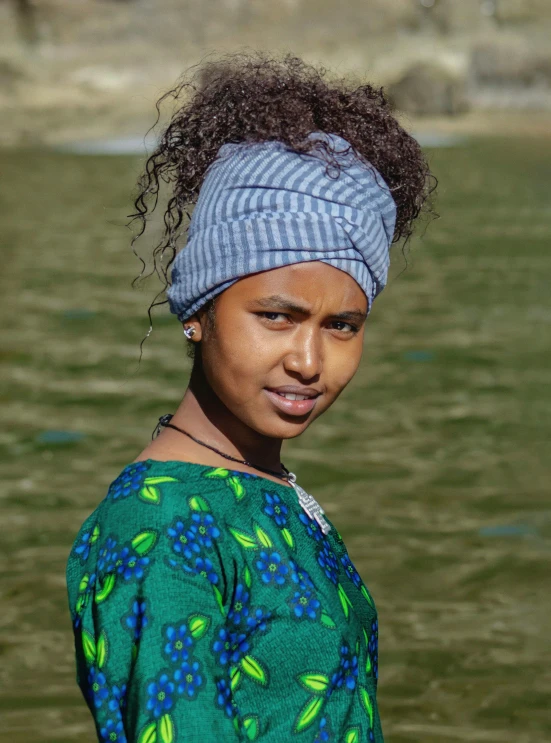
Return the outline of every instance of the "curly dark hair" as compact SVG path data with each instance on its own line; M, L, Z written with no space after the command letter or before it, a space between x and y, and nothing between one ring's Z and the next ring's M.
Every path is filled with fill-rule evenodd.
M253 142L280 140L298 152L304 153L321 144L307 139L307 134L317 130L338 134L350 143L358 155L376 167L391 190L397 207L397 217L393 243L405 238L404 247L412 234L414 221L422 211L433 213L430 196L437 184L418 142L401 127L393 113L392 105L382 89L366 84L356 87L345 79L330 80L326 69L313 66L290 54L279 57L260 52L236 52L192 67L173 89L164 94L157 103L157 125L160 119L162 104L171 97L176 103L176 108L154 151L148 159L139 181L131 222L138 221L138 230L132 241L132 248L143 264L142 271L133 284L142 278L146 264L134 249L134 242L145 230L149 218L158 204L162 182L167 184L169 191L164 215L162 236L153 251L154 264L149 276L155 271L164 285L149 307L148 314L151 324L151 308L168 301L156 302L169 286L168 270L177 253L177 242L189 224L190 209L196 202L207 169L224 143ZM327 143L323 142L328 167L340 168ZM165 264L164 257L168 248L170 260Z

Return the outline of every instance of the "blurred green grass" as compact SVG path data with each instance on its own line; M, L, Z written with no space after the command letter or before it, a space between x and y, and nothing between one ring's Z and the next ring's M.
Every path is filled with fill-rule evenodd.
M427 151L440 184L437 209L441 216L414 240L406 269L399 246L394 246L392 278L370 317L361 369L333 408L301 437L285 444L284 461L317 496L345 538L351 556L374 595L380 612L380 709L388 743L467 740L533 743L550 739L551 655L548 638L551 599L543 584L549 570L551 527L549 445L551 424L550 329L551 143L548 139L483 138L459 148ZM147 307L161 286L153 279L133 290L130 283L142 268L129 249L130 234L123 226L141 161L127 157L84 157L35 151L0 152L3 265L0 296L4 326L0 370L5 425L0 432L2 519L1 543L0 740L15 743L66 743L94 738L91 719L74 681L72 638L64 584L65 561L78 526L104 495L111 480L145 446L160 415L174 410L184 392L190 367L180 327L165 306L154 309L154 325L138 368L139 344L149 329ZM84 433L79 441L53 444L38 437L49 430ZM147 236L136 247L147 255Z

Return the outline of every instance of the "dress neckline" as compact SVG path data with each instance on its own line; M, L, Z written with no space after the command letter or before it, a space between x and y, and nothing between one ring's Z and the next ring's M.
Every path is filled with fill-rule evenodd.
M129 463L123 470L123 471L134 465L138 464L142 462L154 465L167 465L171 467L188 467L197 468L205 470L212 469L218 469L215 466L201 463L191 462L184 460L162 460L147 458ZM253 480L260 481L285 490L294 492L294 488L290 485L280 483L263 476L237 469L230 469L230 467L220 467L220 469L226 469L230 472L250 477Z

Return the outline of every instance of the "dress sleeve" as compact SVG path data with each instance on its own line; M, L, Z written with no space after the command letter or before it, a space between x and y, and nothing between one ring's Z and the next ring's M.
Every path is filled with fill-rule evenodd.
M94 719L99 741L107 743L203 743L239 740L236 710L230 692L231 683L228 667L218 663L223 647L223 631L229 588L226 578L228 559L221 553L217 538L220 533L215 518L200 498L195 498L191 508L185 498L179 497L176 505L134 503L134 509L113 503L110 517L88 525L80 544L71 553L68 569L69 594L73 616L77 662L77 679Z

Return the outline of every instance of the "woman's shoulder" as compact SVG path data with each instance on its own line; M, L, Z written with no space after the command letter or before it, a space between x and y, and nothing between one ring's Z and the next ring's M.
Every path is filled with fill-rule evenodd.
M83 522L76 536L68 557L67 578L70 585L80 582L83 571L91 574L107 572L116 567L115 562L127 556L146 556L163 553L178 555L203 544L207 546L224 531L229 502L228 498L230 473L216 468L177 461L143 460L127 464L109 485L105 496L93 512ZM233 483L234 490L239 486Z
M192 520L203 520L219 523L223 522L228 508L227 489L228 473L211 467L176 461L142 460L127 464L109 485L105 496L92 513L85 519L77 533L70 556L80 560L108 539L113 543L132 542L138 534L147 531L150 535L165 532L176 523Z
M89 520L122 530L133 528L143 520L161 527L174 518L186 516L194 512L215 512L221 519L229 504L226 497L230 472L208 466L179 461L165 461L145 459L127 464L109 485L105 496L94 512L83 526L89 527Z

